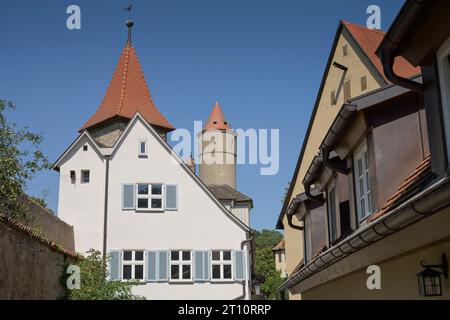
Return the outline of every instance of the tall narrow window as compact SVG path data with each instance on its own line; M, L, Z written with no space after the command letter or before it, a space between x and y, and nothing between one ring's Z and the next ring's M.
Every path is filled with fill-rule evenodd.
M342 47L343 51L343 56L347 56L348 54L348 45L346 44Z
M81 183L86 184L90 182L90 171L88 170L82 170L81 173Z
M350 80L349 80L345 82L344 85L343 92L344 90L344 102L347 102L351 97L351 85Z
M336 95L335 91L332 91L330 94L331 105L336 105Z
M139 140L138 143L138 156L141 157L147 157L148 153L147 140Z
M173 281L188 281L192 280L192 260L191 251L170 251L170 279Z
M357 199L357 209L359 221L364 220L368 215L372 213L372 204L370 183L369 176L369 165L367 147L364 143L357 151L354 156L355 186Z
M232 251L212 251L212 280L232 280Z
M304 242L305 264L309 262L311 258L312 250L312 246L311 227L311 216L312 215L308 214L305 216L304 223Z
M127 280L144 280L144 251L129 251L124 251L122 259L122 279Z
M337 240L338 236L337 216L338 212L337 205L336 188L334 182L329 186L327 193L327 197L328 213L329 228L330 244L332 244Z
M362 77L361 78L361 91L363 91L367 89L367 78L368 77L364 76Z

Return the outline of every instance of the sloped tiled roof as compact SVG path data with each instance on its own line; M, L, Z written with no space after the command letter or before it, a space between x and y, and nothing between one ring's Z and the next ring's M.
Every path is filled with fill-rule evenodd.
M369 222L374 221L381 217L391 210L399 205L407 198L413 194L421 190L421 184L431 172L431 157L432 156L428 155L405 180L401 186L397 190L386 202L379 211L375 212L370 218L369 216Z
M286 249L285 248L285 241L283 238L279 243L272 248L272 251L277 251Z
M207 187L214 196L219 200L233 200L237 202L252 202L252 199L249 197L236 190L230 186L225 184L221 185L214 184L212 185L207 185Z
M216 102L216 104L207 122L204 127L204 130L224 130L231 129L231 127L227 121L226 120L223 112L218 102Z
M129 119L133 118L138 111L148 123L169 130L175 129L164 116L159 111L156 107L153 101L148 87L138 58L135 50L131 43L128 43L123 50L117 66L103 100L100 106L91 118L81 127L80 131L98 124L106 120L116 117L123 117Z
M345 21L342 22L377 70L384 78L388 82L389 82L384 73L382 64L379 58L376 54L376 51L385 35L385 32L379 30L369 29L365 27ZM401 57L397 57L394 64L394 70L396 74L402 77L408 78L421 73L420 67L414 67Z

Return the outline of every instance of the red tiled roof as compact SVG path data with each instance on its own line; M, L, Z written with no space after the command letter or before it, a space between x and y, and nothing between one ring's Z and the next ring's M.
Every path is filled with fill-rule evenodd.
M225 119L224 113L223 112L218 102L216 102L216 104L207 122L204 127L204 130L216 130L214 129L224 130L231 129L230 125L228 123Z
M130 119L134 117L138 111L148 123L169 130L175 129L169 122L158 110L154 104L143 73L140 63L133 46L129 42L123 50L117 66L103 100L100 106L92 117L82 126L81 131L114 117L118 116Z
M398 205L402 197L410 193L414 188L415 184L421 180L430 170L431 166L431 157L432 156L428 155L405 180L404 182L390 198L386 202L379 211L374 213L370 218L369 216L369 222L374 221L379 218Z
M375 52L379 46L385 35L385 32L378 30L369 29L365 27L344 21L342 22L367 56L380 74L384 77L385 80L389 82L384 73L382 64ZM394 64L394 70L397 75L407 78L420 74L421 72L419 67L414 67L401 57L397 57Z
M6 224L10 227L15 229L21 232L25 233L51 248L52 250L77 259L82 259L82 256L77 253L63 248L59 245L53 241L47 238L43 235L32 228L27 226L20 222L4 214L0 213L0 222Z

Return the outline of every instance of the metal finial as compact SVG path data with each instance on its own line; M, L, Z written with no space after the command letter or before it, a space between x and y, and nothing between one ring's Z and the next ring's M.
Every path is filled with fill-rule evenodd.
M132 4L131 4L124 8L125 11L129 12L129 18L126 23L126 24L128 28L128 35L127 44L131 44L132 36L131 30L134 25L134 23L132 19L131 18L131 13L133 6Z

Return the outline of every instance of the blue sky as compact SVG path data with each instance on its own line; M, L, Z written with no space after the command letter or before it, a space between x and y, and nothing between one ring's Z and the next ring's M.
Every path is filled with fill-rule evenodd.
M273 176L260 176L258 166L243 165L238 167L238 189L254 198L255 206L252 215L252 228L273 228L281 208L284 190L292 175L339 19L364 24L367 18L366 9L371 4L380 5L382 12L382 29L387 29L404 1L400 0L347 0L343 1L323 0L306 1L294 0L134 0L134 21L133 40L155 102L160 110L176 127L193 129L193 120L206 120L216 100L220 102L227 118L234 128L280 128L280 172ZM101 102L126 39L126 29L124 25L127 15L123 9L130 1L97 0L45 1L0 0L0 71L0 98L13 100L17 106L16 111L7 114L10 120L44 134L43 150L51 161L55 161L77 136L77 130L94 112ZM29 185L28 194L40 196L45 188L50 190L46 200L56 212L58 197L58 172L48 171L39 174ZM66 9L72 3L81 7L82 30L69 31L66 27Z

